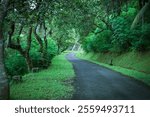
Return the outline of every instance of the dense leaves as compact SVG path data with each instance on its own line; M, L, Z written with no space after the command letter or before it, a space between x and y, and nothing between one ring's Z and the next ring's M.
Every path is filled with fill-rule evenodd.
M137 19L137 15L141 12L139 9L139 4L137 1L133 0L132 0L125 3L121 3L121 8L118 14L116 16L116 12L113 12L108 14L107 11L107 7L103 3L105 9L103 9L104 13L106 12L106 17L104 17L100 15L100 18L96 20L96 25L97 23L98 28L95 29L94 33L89 33L89 34L85 39L83 42L83 47L86 52L91 52L89 51L98 52L118 52L120 53L130 51L149 51L150 49L150 42L149 38L150 30L149 25L150 20L148 15L146 14L149 13L150 13L148 9L144 12L143 13L141 19ZM136 20L140 20L138 24L133 27L135 28L131 28L131 26L133 22L133 20L136 21ZM144 8L144 4L142 7ZM110 4L111 6L111 3L107 3ZM113 6L116 7L118 6ZM111 9L112 10L115 8Z
M17 0L7 0L9 1L6 9L9 9L5 15L4 20L4 34L6 42L6 57L5 61L8 74L14 75L18 71L18 73L23 74L35 67L44 68L42 67L50 65L51 59L57 54L59 54L67 49L72 47L76 43L81 43L83 48L87 52L114 52L139 51L150 51L150 42L149 38L150 28L149 12L149 8L144 7L149 4L149 1L126 0L67 0L65 1L61 0L57 1L53 0L25 0L21 1ZM13 66L11 66L11 62L14 62ZM140 18L136 16L139 14Z

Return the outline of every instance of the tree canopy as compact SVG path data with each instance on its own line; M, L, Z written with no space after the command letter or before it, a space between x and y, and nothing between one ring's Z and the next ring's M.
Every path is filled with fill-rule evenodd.
M55 55L59 54L64 51L71 47L77 42L81 43L83 48L87 52L113 52L120 53L128 51L140 51L144 52L150 50L150 43L149 39L150 27L150 0L64 0L0 0L0 79L6 79L6 72L10 75L15 75L19 73L24 74L31 71L33 67L47 68L50 64L52 59ZM14 59L13 68L11 64Z

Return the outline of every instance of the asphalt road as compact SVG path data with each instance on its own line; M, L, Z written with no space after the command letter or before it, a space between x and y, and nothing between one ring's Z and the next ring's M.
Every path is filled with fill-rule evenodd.
M76 91L73 97L73 100L145 100L150 99L150 87L141 82L123 75L119 73L98 65L85 60L78 59L73 53L71 53L66 56L69 61L73 64L76 75L75 81L74 83Z

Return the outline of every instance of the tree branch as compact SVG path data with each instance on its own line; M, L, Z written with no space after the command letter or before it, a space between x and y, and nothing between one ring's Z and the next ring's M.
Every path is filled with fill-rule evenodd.
M37 31L38 24L37 24L34 29L33 34L34 32L35 37L38 42L40 46L40 52L44 51L43 50L43 44L42 40L39 35L38 36L36 29Z
M27 43L26 53L29 53L31 47L32 35L32 27L30 27L29 30L28 34Z
M132 24L130 29L132 29L130 30L134 29L137 24L140 20L143 15L150 5L150 0L149 1L145 3L145 4L142 8L138 13L135 18Z
M20 44L20 36L22 32L24 26L22 25L21 25L18 35L17 39L17 43Z

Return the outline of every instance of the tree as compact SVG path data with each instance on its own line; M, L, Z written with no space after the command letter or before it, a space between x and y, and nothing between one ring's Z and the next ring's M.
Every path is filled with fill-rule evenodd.
M29 52L31 47L31 43L32 39L31 41L32 37L31 39L32 31L32 26L30 26L28 30L28 34L26 35L28 35L26 40L27 44L26 48L24 49L22 48L21 43L20 36L23 30L23 26L21 24L20 28L17 38L17 42L13 41L12 42L12 37L14 33L15 28L15 24L13 23L12 22L11 31L9 32L9 36L8 43L7 47L14 49L20 52L20 53L25 59L28 67L28 71L31 71L33 66L32 67L32 62Z
M8 80L6 78L6 74L4 64L4 38L3 34L4 32L3 28L4 30L4 25L3 25L5 17L7 16L7 9L9 4L9 0L1 0L0 3L1 4L0 9L0 99L8 99L9 97L9 87Z
M140 1L140 5L141 9L138 13L134 19L134 20L131 26L131 29L134 29L137 24L141 19L148 8L149 8L150 4L150 0L146 1L148 2L141 3ZM144 7L143 5L144 3ZM141 4L142 4L142 5L141 6Z

